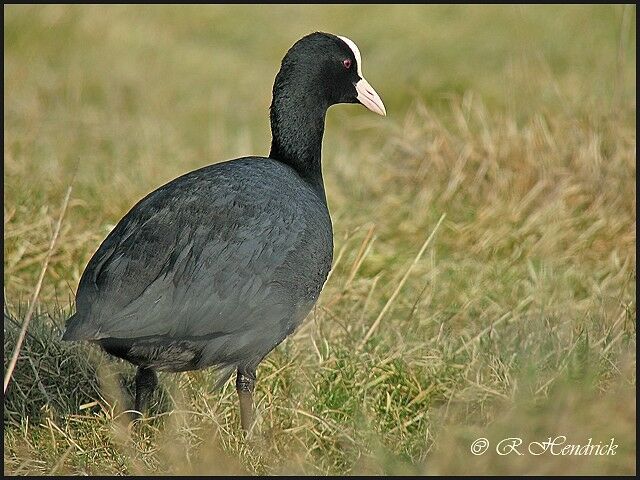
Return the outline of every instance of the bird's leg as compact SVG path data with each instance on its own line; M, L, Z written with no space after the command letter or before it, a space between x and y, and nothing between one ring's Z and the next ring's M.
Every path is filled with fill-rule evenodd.
M144 367L138 367L135 379L136 388L135 397L135 410L143 414L149 402L158 383L157 376L153 369Z
M253 423L253 401L252 396L254 388L256 375L255 370L245 369L238 369L236 380L236 389L238 394L240 406L241 425L243 430L248 432Z

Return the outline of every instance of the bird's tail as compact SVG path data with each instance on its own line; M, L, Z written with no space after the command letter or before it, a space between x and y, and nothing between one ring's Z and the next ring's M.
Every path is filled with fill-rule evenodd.
M74 341L87 340L93 338L94 333L88 322L84 321L77 313L67 319L66 323L66 327L61 340L68 341Z

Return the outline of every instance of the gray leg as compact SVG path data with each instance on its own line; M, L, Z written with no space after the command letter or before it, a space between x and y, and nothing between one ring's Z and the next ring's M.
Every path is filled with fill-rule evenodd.
M144 367L138 367L137 373L135 379L136 386L135 401L135 410L143 414L149 402L158 383L157 376L154 370Z
M248 432L253 423L253 401L252 396L256 378L255 369L238 369L236 381L236 389L238 394L240 406L241 426L244 431Z

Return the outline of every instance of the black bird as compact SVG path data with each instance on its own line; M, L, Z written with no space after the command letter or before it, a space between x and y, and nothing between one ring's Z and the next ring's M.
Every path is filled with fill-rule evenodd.
M76 313L68 319L63 340L87 340L99 344L106 352L137 365L135 410L143 412L157 384L156 370L176 372L215 367L220 371L220 385L237 370L236 386L239 397L242 428L247 430L253 422L252 396L258 363L299 325L315 304L332 265L333 238L332 225L327 206L321 167L321 149L327 108L337 103L360 103L382 116L387 113L379 96L363 77L360 52L351 39L317 31L298 40L285 55L274 83L270 116L272 139L269 157L245 157L207 166L176 178L143 198L124 216L94 254L83 273L76 296Z

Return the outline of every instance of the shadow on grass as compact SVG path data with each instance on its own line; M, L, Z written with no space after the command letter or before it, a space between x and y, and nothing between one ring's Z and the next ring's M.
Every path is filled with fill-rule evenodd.
M96 346L60 340L64 323L69 314L63 309L57 308L51 313L37 313L29 327L15 368L4 399L4 426L19 426L24 419L36 424L46 417L61 418L73 414L81 414L86 409L99 406L111 417L132 408L134 390L132 369L122 361L109 358ZM4 309L4 363L5 371L16 344L22 322L19 307L17 318ZM170 409L169 400L163 389L159 388L149 414Z

